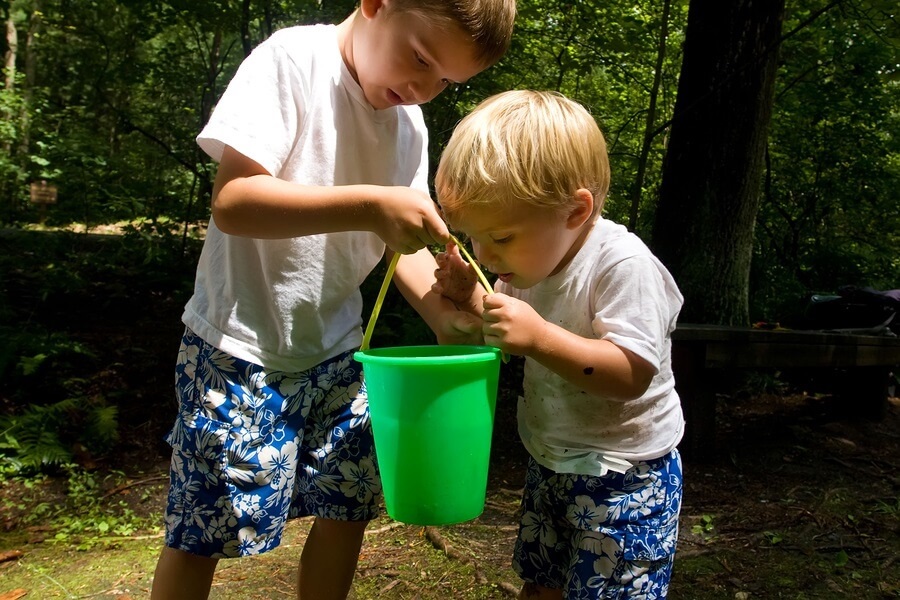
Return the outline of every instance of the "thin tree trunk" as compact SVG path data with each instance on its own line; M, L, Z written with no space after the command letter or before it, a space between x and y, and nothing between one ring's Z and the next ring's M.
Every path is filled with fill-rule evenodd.
M662 20L653 82L650 93L650 98L645 127L645 132L638 164L638 169L632 193L629 227L632 231L636 230L643 187L646 174L646 168L653 139L655 135L654 128L659 90L661 86L663 66L666 54L668 35L668 25L671 6L671 0L664 0Z
M7 11L4 61L5 89L9 91L15 89L16 69L16 61L18 49L18 33L11 15ZM9 200L4 202L5 221L12 223L15 219L17 208L17 195L9 192L12 183L9 177L3 176L0 180L0 196ZM2 151L5 156L11 156L13 148L12 139L5 139L2 144ZM7 107L2 112L2 118L8 122L18 117L14 110Z
M250 30L251 0L242 0L241 21L240 28L244 57L249 56L253 48Z
M24 82L22 90L22 96L24 100L23 106L20 116L20 134L18 142L19 156L26 157L30 154L30 112L33 96L33 90L37 84L37 56L35 50L35 41L40 31L42 23L42 5L40 1L34 0L28 21L28 30L26 36L24 48Z
M786 0L691 0L689 11L683 61L670 138L664 165L660 200L655 217L652 244L657 255L671 270L685 297L681 321L745 326L749 321L749 276L765 149L773 102L778 50Z
M208 61L207 81L201 102L200 119L199 127L202 128L208 121L218 97L218 80L222 48L223 33L220 27L214 33L212 45L209 52ZM201 167L198 172L202 173L197 188L197 198L199 206L211 200L212 187L213 183L207 169ZM210 161L209 157L197 147L195 147L198 164L202 166L208 165ZM185 219L190 218L193 201L192 195L186 208Z
M6 28L4 62L5 86L7 90L13 89L15 84L16 64L16 59L18 48L18 36L14 21L10 15L6 20Z

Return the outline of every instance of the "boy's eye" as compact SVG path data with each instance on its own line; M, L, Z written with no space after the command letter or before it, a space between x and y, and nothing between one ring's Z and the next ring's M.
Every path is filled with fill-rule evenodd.
M501 238L492 238L492 241L496 244L505 244L511 241L513 237L512 235L508 235Z
M428 67L428 63L417 53L416 55L416 59L419 64L424 67Z

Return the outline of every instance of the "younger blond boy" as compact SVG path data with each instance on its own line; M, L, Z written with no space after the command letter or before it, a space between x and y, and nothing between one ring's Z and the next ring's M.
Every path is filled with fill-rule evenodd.
M594 119L582 106L554 92L512 91L485 100L457 126L443 154L436 177L436 193L448 225L469 237L477 260L496 276L495 294L485 296L473 309L483 318L484 341L510 354L524 356L524 395L518 403L518 431L530 455L513 566L525 583L519 597L549 599L666 598L675 550L682 488L681 461L676 447L682 436L684 423L671 369L671 338L683 300L671 275L636 236L600 215L611 180L605 141ZM439 259L434 290L470 308L471 279L457 249L450 247Z

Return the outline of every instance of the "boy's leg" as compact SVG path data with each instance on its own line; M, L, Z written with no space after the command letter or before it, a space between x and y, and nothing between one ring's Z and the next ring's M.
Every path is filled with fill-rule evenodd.
M526 582L520 591L518 598L521 600L561 600L563 597L561 589L555 588L548 588L535 583Z
M168 547L164 547L158 561L152 585L151 600L196 600L208 597L218 559L199 556Z
M377 470L365 388L360 364L352 359L351 352L316 367L313 379L325 387L310 408L303 437L304 447L301 453L291 517L314 516L315 520L302 552L298 577L298 597L304 600L319 600L344 599L350 591L366 526L380 512L381 484Z
M298 598L302 600L344 600L349 593L356 569L367 521L339 521L320 517L315 520L305 543L301 556L298 575Z
M677 537L678 517L682 492L680 455L675 451L657 460L637 463L627 474L612 473L599 477L555 473L530 460L523 497L522 516L513 559L513 568L525 582L520 598L561 598L550 594L550 590L563 590L561 596L582 598L629 597L665 598L667 592Z
M303 429L305 410L282 417L282 406L296 395L290 382L296 381L297 374L269 373L262 368L221 352L186 329L176 364L176 395L180 412L167 439L172 448L169 495L166 510L166 546L159 557L152 594L154 599L207 598L218 558L245 556L265 552L279 545L290 507L294 476L289 461L296 451L298 430ZM291 394L286 396L279 386L286 380Z

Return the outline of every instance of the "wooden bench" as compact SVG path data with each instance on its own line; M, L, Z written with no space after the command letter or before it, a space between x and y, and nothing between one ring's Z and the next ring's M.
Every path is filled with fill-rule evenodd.
M855 415L875 419L882 417L887 406L889 374L900 366L900 338L894 337L791 330L772 330L704 325L679 324L673 335L672 358L677 390L680 395L686 421L685 435L680 446L685 455L699 461L711 459L716 451L716 394L722 375L731 369L827 369L839 377L840 384L835 392L845 397L852 393L848 407Z

